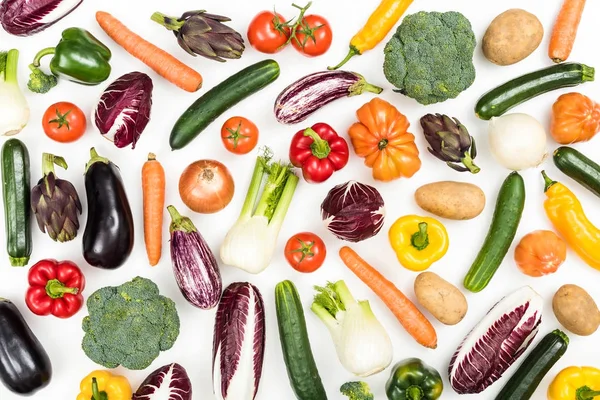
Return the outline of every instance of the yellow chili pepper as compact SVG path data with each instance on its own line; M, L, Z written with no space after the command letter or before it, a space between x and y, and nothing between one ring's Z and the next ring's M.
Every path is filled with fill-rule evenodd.
M600 369L589 367L581 367L571 366L560 371L551 383L548 388L547 396L548 400L591 400L595 397L600 395Z
M581 204L577 198L567 187L560 183L553 181L542 171L545 182L545 191L547 198L544 203L546 213L556 229L577 254L588 264L596 269L600 269L600 230L589 221L584 212Z
M435 262L442 258L447 252L449 244L448 235L444 226L438 220L428 217L422 217L414 215L407 215L396 220L389 231L389 241L396 254L399 261L405 268L415 271L422 271L428 268Z
M351 40L349 53L341 63L334 67L330 67L327 69L334 70L338 69L354 56L363 54L364 51L373 49L376 45L384 39L389 32L397 23L401 17L414 0L382 0L377 9L373 12L364 26Z
M80 392L76 400L131 400L133 394L130 384L126 378L122 376L117 376L112 374L108 371L102 370L98 370L91 373L82 380L80 384Z

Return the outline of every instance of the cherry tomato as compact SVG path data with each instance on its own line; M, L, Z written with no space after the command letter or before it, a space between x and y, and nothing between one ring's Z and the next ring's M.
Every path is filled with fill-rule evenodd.
M250 43L255 49L261 52L271 54L279 52L287 42L290 32L288 27L282 26L285 22L284 17L279 14L268 11L263 11L254 17L249 26L247 35Z
M287 242L284 251L286 259L291 266L296 270L300 272L307 273L313 272L321 267L326 257L326 248L324 243L320 237L313 233L307 232L303 232L292 236Z
M66 143L76 141L85 133L86 127L86 119L84 114L80 108L73 104L68 102L60 102L52 105L45 112L42 119L43 130L48 137L58 142Z
M332 30L328 21L324 18L318 15L306 15L297 30L295 37L292 41L293 46L300 52L309 57L319 56L327 52L331 45L332 41Z
M245 154L254 149L258 141L259 132L257 126L251 121L243 117L232 117L224 123L221 129L221 138L227 150L235 154Z

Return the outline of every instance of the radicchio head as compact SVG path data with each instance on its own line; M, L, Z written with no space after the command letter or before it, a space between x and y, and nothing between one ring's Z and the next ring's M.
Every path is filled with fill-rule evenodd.
M13 35L20 36L28 36L42 31L60 20L70 13L81 4L83 0L5 0L0 2L0 21L5 31Z
M175 362L164 366L152 372L143 382L132 397L132 400L192 400L192 391L191 382L185 368Z

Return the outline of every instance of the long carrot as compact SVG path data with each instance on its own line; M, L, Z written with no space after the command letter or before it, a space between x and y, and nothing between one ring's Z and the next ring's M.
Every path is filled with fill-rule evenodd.
M437 335L435 330L430 322L417 308L397 287L363 259L352 249L345 246L340 249L339 253L342 260L349 269L359 278L385 303L408 333L420 344L429 348L437 348Z
M582 15L586 1L584 0L564 0L564 1L554 26L549 46L549 56L554 62L559 63L567 60L572 50L575 41L578 28Z
M133 32L117 19L110 14L99 10L96 14L96 19L100 26L114 41L157 73L172 83L189 92L196 92L202 85L202 76L197 72L168 53L149 42Z
M147 254L151 266L156 266L161 257L162 247L163 213L165 201L165 173L163 167L156 159L154 154L150 153L142 169L143 210L144 228L144 236Z

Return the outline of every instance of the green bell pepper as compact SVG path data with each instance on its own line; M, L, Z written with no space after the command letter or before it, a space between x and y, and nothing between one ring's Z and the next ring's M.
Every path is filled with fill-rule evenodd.
M111 56L111 50L89 32L80 28L68 28L62 32L61 40L56 47L46 48L37 53L30 68L32 72L31 79L28 85L33 92L46 93L53 85L45 88L44 74L39 70L41 59L48 55L54 55L50 63L50 70L54 77L66 78L71 81L86 85L96 85L106 80L112 71L109 63Z
M433 368L429 366L419 359L415 358L411 358L396 364L386 385L386 393L389 400L436 400L441 396L443 389L443 382L439 373Z

